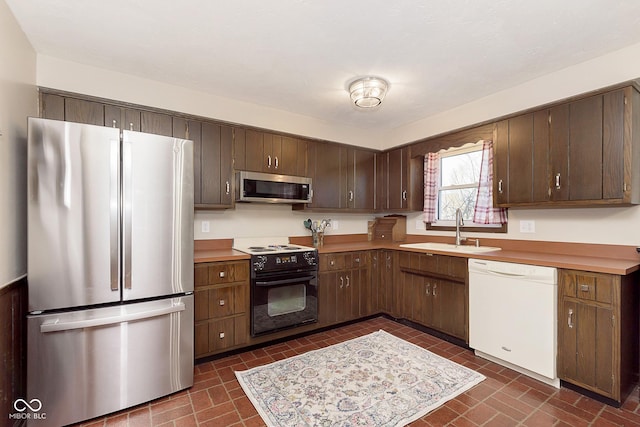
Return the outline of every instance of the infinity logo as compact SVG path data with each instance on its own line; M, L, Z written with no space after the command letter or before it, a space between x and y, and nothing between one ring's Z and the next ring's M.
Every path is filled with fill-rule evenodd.
M14 402L14 409L19 412L24 412L27 408L33 412L38 412L42 408L42 404L40 400L36 398L33 399L28 402L24 399L20 398Z

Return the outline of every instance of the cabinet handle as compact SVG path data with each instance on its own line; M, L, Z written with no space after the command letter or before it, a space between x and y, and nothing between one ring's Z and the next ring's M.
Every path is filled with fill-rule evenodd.
M344 280L342 276L340 278L341 285L340 283L340 288L342 289L344 285Z
M350 190L349 193L349 200L351 203L354 199L354 192Z
M433 287L433 296L436 297L437 295L437 284L434 284Z
M219 273L219 277L222 278L223 278L227 275L226 274L224 271L220 271Z
M129 126L129 130L132 131L134 130L134 126L133 122L130 122Z
M426 285L426 295L429 296L430 296L431 290L431 285L432 284L428 283Z
M227 196L229 193L230 195L230 185L229 181L226 181L225 186Z
M268 168L272 168L271 167L272 162L271 155L268 155L267 160L268 158L268 160L267 164Z
M348 288L350 284L350 278L348 275L346 278L346 287Z
M583 284L581 284L580 287L580 291L583 292L589 292L589 285Z
M402 200L405 201L407 200L407 192L405 189L402 193Z
M115 128L117 127L117 122L114 118L112 122L112 127Z
M335 265L335 261L334 260L330 260L329 264L331 265L329 266L334 266Z
M360 263L360 258L358 257L359 258L355 258L354 262L356 263Z
M574 326L572 316L573 318L573 309L569 309L568 314L568 326L569 328L573 328Z
M222 339L226 338L225 337L225 333L224 332L220 332L219 334L219 338Z
M561 189L560 180L560 173L557 173L555 176L555 184L556 190L560 190Z
M277 155L275 158L275 169L278 169L279 165L279 161Z
M501 195L503 192L503 187L502 189L503 184L503 180L501 178L498 182L498 191Z
M502 350L509 352L513 351L509 348L505 346L501 346Z
M224 306L225 304L225 300L221 299L220 301L219 299L219 304L220 306Z

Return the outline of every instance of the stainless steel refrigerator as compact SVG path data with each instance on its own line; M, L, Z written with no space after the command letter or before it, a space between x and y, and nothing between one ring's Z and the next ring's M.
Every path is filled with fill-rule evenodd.
M32 425L66 425L130 407L191 386L193 380L193 141L103 127L29 117L28 138L28 290L29 298L27 368L27 397Z

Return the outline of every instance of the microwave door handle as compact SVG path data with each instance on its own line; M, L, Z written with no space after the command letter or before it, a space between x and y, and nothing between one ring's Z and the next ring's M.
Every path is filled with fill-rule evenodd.
M299 282L310 281L316 276L307 275L309 276L305 276L287 279L278 280L270 281L256 281L256 286L266 287L270 286L274 286L283 285Z

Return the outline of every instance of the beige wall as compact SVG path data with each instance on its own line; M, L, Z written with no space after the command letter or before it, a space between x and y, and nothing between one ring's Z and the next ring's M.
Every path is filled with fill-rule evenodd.
M581 93L640 77L640 43L578 65L564 69L431 117L395 129L386 134L372 134L367 131L344 127L289 113L218 97L195 91L44 56L38 56L37 85L173 110L229 121L374 148L386 148L445 132ZM545 210L511 210L509 232L505 238L593 243L640 245L640 207L626 208L561 209ZM239 205L234 211L214 212L196 212L195 235L197 239L220 238L243 236L305 235L309 232L302 227L302 220L308 217L313 219L330 218L339 220L340 228L331 232L337 234L366 233L368 220L374 215L353 215L345 214L317 215L294 212L287 206ZM434 234L415 228L421 214L410 214L407 227L409 233ZM536 233L531 234L519 233L520 220L535 220ZM203 234L201 226L202 221L210 221L211 231ZM479 232L475 237L490 236Z
M4 0L0 0L0 76L0 202L1 206L0 211L0 288L26 275L26 136L27 115L37 115L36 68L36 55L21 29L18 26Z

